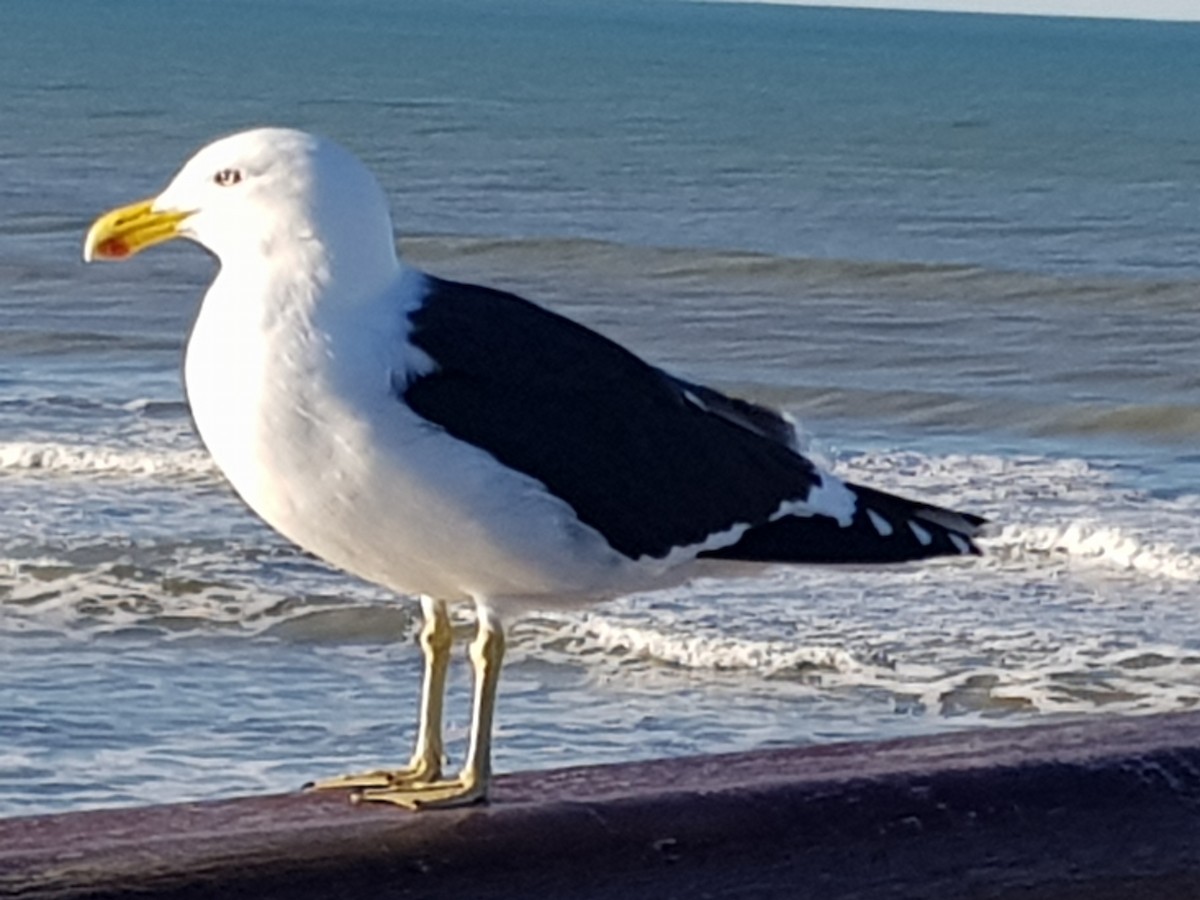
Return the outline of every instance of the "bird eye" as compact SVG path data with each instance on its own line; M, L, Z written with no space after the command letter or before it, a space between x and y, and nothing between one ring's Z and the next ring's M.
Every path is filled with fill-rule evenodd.
M213 182L219 186L225 187L238 184L242 179L242 172L237 169L227 168L217 172L213 177Z

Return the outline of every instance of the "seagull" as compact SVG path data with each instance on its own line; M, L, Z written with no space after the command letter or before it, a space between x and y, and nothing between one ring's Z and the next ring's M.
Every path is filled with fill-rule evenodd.
M235 491L251 509L284 537L333 565L399 593L421 597L424 670L416 748L407 767L320 779L314 789L350 789L352 798L417 809L460 806L485 800L490 782L493 718L508 619L524 610L590 602L681 583L700 574L744 571L747 564L865 564L980 554L974 541L985 519L843 482L802 454L789 416L668 373L598 333L509 292L439 278L408 265L398 255L387 198L374 176L351 153L328 139L288 128L258 128L219 139L196 152L158 196L112 210L95 221L84 240L83 260L125 260L151 246L182 237L205 247L220 263L185 346L184 377L187 399L199 436ZM443 706L452 636L448 605L473 603L478 631L468 650L475 678L470 740L460 773L444 774Z

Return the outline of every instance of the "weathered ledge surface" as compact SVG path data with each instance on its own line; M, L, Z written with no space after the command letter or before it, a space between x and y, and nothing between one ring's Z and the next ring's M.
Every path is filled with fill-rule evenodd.
M0 898L413 898L783 898L1022 898L1026 900L1195 900L1200 897L1200 712L1132 718L1108 718L863 744L842 744L511 775L498 778L490 807L412 814L393 808L351 806L341 794L298 794L0 820Z

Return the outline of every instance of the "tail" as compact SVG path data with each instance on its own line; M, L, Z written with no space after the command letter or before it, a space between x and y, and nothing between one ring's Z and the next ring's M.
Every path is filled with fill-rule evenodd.
M702 553L701 557L745 561L789 563L889 563L951 555L981 555L973 540L987 520L981 517L909 500L856 484L845 484L857 500L850 524L843 526L835 519L823 515L786 516L750 529L734 545Z

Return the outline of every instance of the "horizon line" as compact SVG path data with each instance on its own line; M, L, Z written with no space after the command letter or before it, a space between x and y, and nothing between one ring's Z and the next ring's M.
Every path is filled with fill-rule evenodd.
M881 11L920 12L973 15L1002 15L1044 18L1081 18L1101 20L1200 23L1200 9L1193 8L1185 11L1180 3L1168 0L1154 4L1149 12L1145 11L1146 0L1137 3L1127 0L1117 9L1096 0L987 0L964 8L971 0L702 0L702 2L751 3L819 8L857 9Z

